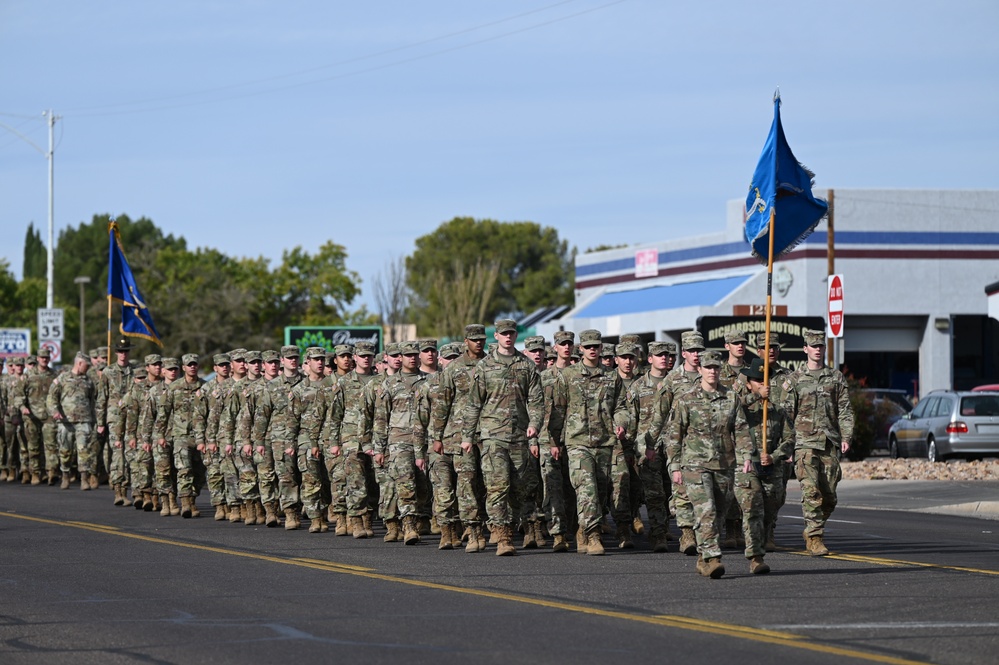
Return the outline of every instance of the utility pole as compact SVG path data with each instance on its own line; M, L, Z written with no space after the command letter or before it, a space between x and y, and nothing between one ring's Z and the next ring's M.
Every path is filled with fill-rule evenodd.
M50 309L54 308L54 128L56 120L62 116L56 116L51 109L42 114L47 117L49 144L47 156L48 162L48 240L46 308Z
M84 289L86 284L90 283L91 279L89 276L77 276L74 280L80 287L80 352L86 353L85 346L85 293Z

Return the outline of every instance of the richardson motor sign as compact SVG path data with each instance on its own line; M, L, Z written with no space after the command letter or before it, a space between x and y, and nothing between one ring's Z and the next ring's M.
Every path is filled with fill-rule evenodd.
M826 321L821 317L771 317L771 334L777 333L782 346L779 363L793 371L805 364L803 329L824 330ZM742 330L747 336L750 342L748 350L749 354L755 355L757 335L763 336L765 329L765 316L727 317L706 316L699 319L698 328L704 338L706 348L724 351L725 335L732 330Z
M285 345L297 345L301 351L312 346L324 347L327 351L332 351L337 344L355 344L361 341L373 343L378 352L382 352L382 329L376 326L368 327L324 326L294 326L285 328Z

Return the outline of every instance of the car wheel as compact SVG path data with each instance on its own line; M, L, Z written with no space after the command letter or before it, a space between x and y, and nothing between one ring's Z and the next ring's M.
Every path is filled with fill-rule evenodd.
M934 439L932 437L928 440L927 449L927 460L933 463L941 461L941 458L938 453L937 446Z
M891 459L899 459L899 451L898 447L897 442L893 437L889 444L889 455Z

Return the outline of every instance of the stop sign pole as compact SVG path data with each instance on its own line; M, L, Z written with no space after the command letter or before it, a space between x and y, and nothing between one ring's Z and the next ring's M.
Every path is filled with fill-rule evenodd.
M828 280L828 303L827 336L833 339L833 360L830 364L834 366L839 365L838 340L842 339L844 330L844 300L843 277L839 274L831 274Z

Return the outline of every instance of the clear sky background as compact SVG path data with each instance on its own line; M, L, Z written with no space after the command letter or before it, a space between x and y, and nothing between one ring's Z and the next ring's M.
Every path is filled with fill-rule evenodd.
M63 117L56 125L55 231L105 213L149 217L165 231L234 256L265 256L279 262L282 249L318 246L330 238L348 249L348 266L363 277L361 303L373 304L371 282L389 259L412 252L414 239L458 215L550 225L580 251L599 244L636 244L723 230L726 200L743 197L772 120L772 93L780 84L784 130L798 158L817 173L817 188L996 188L999 169L999 4L995 0L936 2L669 2L664 0L258 1L91 2L0 0L0 122L47 150L46 108ZM47 225L47 167L44 155L0 126L0 251L20 278L25 227Z

